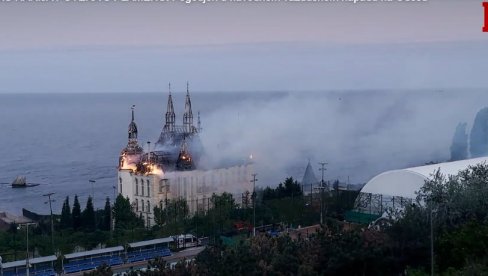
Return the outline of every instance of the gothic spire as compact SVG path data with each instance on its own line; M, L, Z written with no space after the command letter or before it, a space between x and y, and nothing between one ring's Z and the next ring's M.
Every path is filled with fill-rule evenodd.
M185 102L185 111L183 117L183 124L186 132L191 133L189 132L193 132L193 117L191 105L191 101L189 91L189 84L187 81L187 92Z
M138 131L137 126L135 122L135 118L134 114L135 109L135 105L132 105L131 110L131 121L128 128L128 144L125 150L129 153L133 154L138 153L139 153L143 150L139 147L138 142Z
M135 106L134 104L131 108L132 119L129 125L128 132L129 144L131 141L135 141L137 144L137 135L138 133L137 126L134 120L134 112Z
M170 132L174 131L175 125L175 114L174 110L172 97L171 92L171 85L170 82L168 86L169 90L169 93L167 105L167 111L165 117L166 120L164 128L166 131L170 131Z
M128 130L128 143L126 147L122 150L119 161L119 168L123 168L127 161L127 155L136 155L141 153L142 152L142 148L138 145L138 131L137 126L135 122L135 117L134 113L135 109L135 105L131 105L131 122L129 123Z

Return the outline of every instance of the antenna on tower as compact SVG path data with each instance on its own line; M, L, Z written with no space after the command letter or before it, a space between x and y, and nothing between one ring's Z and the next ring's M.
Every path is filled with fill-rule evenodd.
M150 146L151 142L149 141L147 141L148 148L147 157L148 161L147 159L149 165L151 165L151 155Z

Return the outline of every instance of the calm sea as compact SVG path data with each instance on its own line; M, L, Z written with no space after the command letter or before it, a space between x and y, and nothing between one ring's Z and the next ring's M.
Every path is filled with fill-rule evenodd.
M50 209L43 194L53 192L55 201L53 208L55 212L59 212L65 197L70 196L72 205L74 194L78 195L82 204L92 192L92 186L89 180L95 180L93 190L96 208L103 208L105 197L113 197L113 186L116 182L118 155L127 142L127 128L130 121L130 108L132 104L136 105L136 120L138 124L141 144L145 146L147 141L156 141L161 130L167 101L167 93L130 93L82 94L0 94L0 184L0 211L8 211L19 214L22 208L45 213ZM249 99L265 102L285 96L279 93L194 93L192 98L196 123L197 111L201 111L202 115L211 113L225 106L232 106ZM25 189L12 189L9 184L19 175L27 176L28 182L42 184L38 186ZM181 117L184 101L184 93L173 93L177 116Z
M477 111L488 104L488 94L483 91L429 91L377 92L350 92L306 93L192 93L192 100L195 118L198 110L202 113L203 141L209 155L252 153L255 157L261 185L275 185L289 174L300 178L309 158L317 170L316 162L329 161L327 177L361 183L383 170L423 164L430 161L442 161L449 158L449 147L456 124L467 121L470 128ZM96 208L103 208L105 197L113 197L113 186L116 182L116 169L119 152L126 144L131 105L136 104L136 116L141 144L156 140L161 130L166 109L167 93L93 94L0 94L0 183L0 211L8 211L19 214L23 208L47 214L48 206L42 194L54 192L54 211L59 213L64 198L69 195L72 201L76 193L83 205L92 190L89 180L96 180L93 186ZM25 189L12 189L8 184L18 175L25 175L28 181L42 185ZM181 117L184 101L184 93L174 93L177 118Z

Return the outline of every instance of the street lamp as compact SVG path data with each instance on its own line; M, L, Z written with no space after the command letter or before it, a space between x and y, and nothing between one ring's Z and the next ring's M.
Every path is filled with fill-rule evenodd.
M48 197L48 202L45 202L46 204L49 203L50 211L51 229L51 244L53 253L54 255L54 239L53 237L54 233L53 220L52 203L54 200L50 199L52 198L50 197L56 193L50 193L42 195Z
M29 260L29 225L36 225L36 223L23 223L25 224L20 224L18 227L19 230L22 225L24 225L26 228L26 276L30 276L29 269L30 265Z
M320 197L321 195L320 202L320 224L323 224L323 190L327 187L324 187L324 174L326 170L325 165L326 165L329 163L321 162L318 164L322 166L321 167L319 170L321 171L322 175L321 183L320 187L317 188L315 188L320 190Z
M115 206L116 198L116 187L114 184L113 189L114 193L113 206L110 211L110 233L111 231L111 234L115 227L115 221L114 214L113 214Z
M434 274L434 241L433 216L436 212L433 208L434 207L430 206L430 236L431 262L431 275L433 276Z
M256 199L255 184L258 179L256 179L257 174L252 174L253 178L253 180L249 181L253 183L253 235L255 238L256 234L256 214L255 209L256 211L256 205L255 203Z
M112 186L114 194L114 203L115 201L117 196L116 195L116 191L117 187L115 185L113 186Z
M94 198L94 183L97 181L93 180L89 180L89 183L91 183L92 197L93 200Z

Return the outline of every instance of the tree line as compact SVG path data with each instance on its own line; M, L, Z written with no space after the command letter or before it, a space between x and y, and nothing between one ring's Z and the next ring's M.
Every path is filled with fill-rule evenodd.
M348 223L329 217L317 232L292 236L287 234L275 237L265 233L232 245L217 243L207 248L191 262L179 262L175 268L170 268L164 260L157 259L149 263L149 267L155 269L133 272L129 275L325 275L462 275L488 275L488 207L488 164L480 164L461 171L457 175L447 177L437 170L421 189L414 203L407 203L402 209L390 210L390 216L368 226Z

